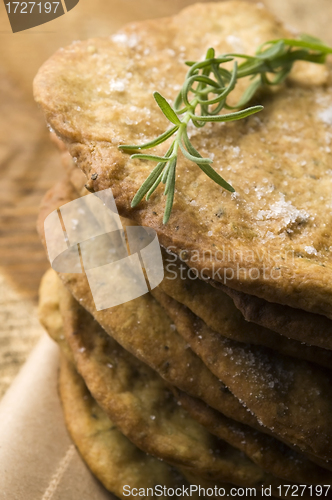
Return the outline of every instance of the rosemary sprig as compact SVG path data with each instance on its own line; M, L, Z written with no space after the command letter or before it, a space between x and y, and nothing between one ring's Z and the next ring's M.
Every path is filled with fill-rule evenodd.
M165 185L166 204L163 221L165 225L168 221L172 210L175 188L175 173L179 150L189 160L195 164L211 179L226 190L234 193L235 189L211 167L212 162L211 158L203 158L190 141L187 131L187 126L190 121L197 127L202 127L208 122L222 122L238 120L249 116L262 110L264 106L254 106L241 109L248 104L260 87L268 85L276 85L282 83L290 72L295 61L300 60L321 64L325 62L327 55L332 53L332 49L318 39L305 35L298 39L280 39L267 42L260 46L254 56L236 53L225 54L217 57L213 48L209 48L203 61L197 62L187 60L186 64L190 67L183 85L172 107L164 97L156 91L153 95L162 112L171 123L172 127L152 141L141 145L120 145L119 148L124 151L144 150L153 148L166 141L175 134L175 138L164 156L136 153L130 157L157 162L155 167L139 189L131 202L132 207L137 206L145 196L147 201L161 182ZM244 77L250 77L251 82L235 106L229 106L227 99L239 79ZM234 60L233 69L229 70L222 65ZM223 110L237 110L230 113L218 114ZM244 60L239 65L237 59ZM200 114L196 114L199 107Z

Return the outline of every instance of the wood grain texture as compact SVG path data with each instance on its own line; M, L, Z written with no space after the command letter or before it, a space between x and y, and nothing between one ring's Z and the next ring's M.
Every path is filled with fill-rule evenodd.
M39 204L45 190L62 175L57 151L50 141L43 119L36 107L31 103L27 102L21 92L5 75L0 73L0 167L1 171L0 200L0 269L9 276L23 295L36 301L38 286L41 275L47 267L44 252L36 234L35 223Z
M49 23L15 35L11 34L9 22L4 12L4 5L0 4L0 175L0 315L0 397L15 375L42 331L37 323L35 306L37 298L39 281L48 264L35 230L35 222L41 197L62 175L59 159L56 149L49 139L43 117L32 100L32 80L39 67L54 51L76 39L83 39L94 36L108 36L129 21L167 16L194 2L190 0L111 0L81 0L79 4L67 14ZM332 14L329 0L266 0L265 4L283 21L301 31L306 31L325 39L326 42L332 43L332 33L330 29Z
M28 300L22 300L22 295L12 288L11 284L4 276L0 274L0 398L5 392L33 347L39 338L43 330L37 318L36 306Z

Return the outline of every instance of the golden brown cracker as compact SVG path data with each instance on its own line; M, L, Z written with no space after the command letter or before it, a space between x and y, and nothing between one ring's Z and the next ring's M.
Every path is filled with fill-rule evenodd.
M200 60L208 47L214 46L218 53L233 52L234 35L245 53L252 54L263 41L290 35L261 5L242 2L195 4L169 19L130 24L114 37L76 43L59 51L41 68L35 80L35 97L43 109L48 122L65 142L71 154L85 173L89 189L95 191L112 187L120 214L155 229L164 247L173 246L176 253L187 251L189 265L230 287L268 300L332 317L332 282L331 257L332 237L329 231L331 183L329 141L330 128L327 110L332 104L331 73L325 86L308 84L305 75L296 74L296 80L271 93L266 91L258 100L266 108L257 116L222 126L218 123L209 124L198 132L190 131L192 143L201 153L215 156L213 166L237 189L235 194L227 193L180 154L177 166L177 186L172 217L167 225L161 224L165 201L160 188L151 198L134 209L130 207L132 198L152 168L151 162L143 162L119 151L118 144L147 142L167 129L167 122L154 102L152 94L155 90L162 92L167 99L174 100L186 74L185 60ZM169 144L163 144L155 148L154 153L164 154ZM241 81L236 89L234 99L242 92L245 82ZM220 258L225 249L230 258Z
M332 459L332 377L331 372L306 361L290 358L264 347L240 343L223 337L212 330L187 308L157 289L151 292L165 308L175 324L178 331L214 374L221 379L237 398L245 404L261 423L287 443L295 445L304 451L325 459Z
M304 484L329 484L332 479L331 471L325 469L315 464L311 461L301 454L293 450L273 437L259 432L247 426L230 419L209 407L205 403L186 394L173 387L172 390L178 400L194 419L203 425L213 434L224 440L244 453L263 469L287 481L294 481Z
M199 317L211 328L225 337L242 342L266 346L287 355L314 362L326 367L330 368L332 364L332 350L316 347L322 337L326 340L325 345L331 347L332 331L332 321L325 317L302 311L297 311L300 323L296 324L295 316L288 324L285 318L286 310L291 308L275 304L270 304L258 298L241 293L224 286L216 288L210 285L210 282L197 278L193 269L188 268L184 262L164 250L163 254L164 266L164 279L158 287L174 299L183 304ZM283 323L278 329L279 334L261 325L265 321L260 319L266 317L265 310L271 306L278 308L281 313L278 317L274 316L276 322ZM308 324L307 330L314 325L317 318L315 334L312 327L307 337L301 330L302 325ZM304 345L304 338L315 345ZM248 317L248 308L256 312ZM261 302L265 302L265 309L259 305ZM243 306L244 299L248 307ZM255 307L255 302L260 303Z
M204 427L191 418L175 401L162 380L153 370L126 351L101 329L98 323L63 289L60 295L60 306L63 313L66 338L73 352L78 371L83 377L92 395L124 435L145 452L155 455L173 465L187 468L200 476L218 481L256 486L262 483L268 484L272 481L277 482L272 476L265 473L241 453L224 442L219 441L206 431Z
M130 488L154 488L157 484L167 487L179 487L183 485L187 487L188 483L172 468L165 463L143 452L130 442L117 428L107 415L98 405L89 392L83 380L72 365L66 359L62 357L59 384L59 388L65 416L66 424L71 436L85 461L91 470L107 489L121 498L136 498L132 495L128 495L124 487L129 484ZM158 498L155 494L150 498Z
M254 296L226 287L222 286L222 290L231 297L235 305L241 312L246 320L252 322L293 339L300 341L312 346L319 346L326 349L332 350L332 323L330 319L318 314L311 313L285 305L276 304Z

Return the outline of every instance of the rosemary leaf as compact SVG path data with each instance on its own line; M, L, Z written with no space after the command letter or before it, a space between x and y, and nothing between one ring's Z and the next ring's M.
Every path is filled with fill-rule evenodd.
M138 205L142 200L147 193L153 186L156 181L162 172L166 164L162 163L158 163L156 166L141 186L135 195L131 203L131 207L134 207Z
M201 116L191 115L195 120L199 120L201 122L225 122L237 120L245 118L262 110L263 106L260 105L256 106L250 107L244 110L232 113L222 115L214 116Z
M140 150L149 149L155 147L160 144L164 142L170 137L177 131L179 127L175 126L165 132L152 141L149 142L141 145L119 145L118 148L126 151L129 150Z
M245 91L240 99L235 106L230 106L228 105L224 106L228 109L238 109L246 105L252 98L260 86L261 84L261 80L260 76L257 76Z
M176 114L167 101L162 95L157 92L154 92L154 97L157 103L161 110L168 120L176 125L181 125L181 122Z
M207 164L212 163L212 160L209 158L203 158L199 155L200 156L194 156L187 151L186 150L180 142L180 146L181 150L186 158L193 162L197 164L202 164L206 163Z
M137 153L139 154L135 154L131 155L131 159L149 160L154 161L165 163L168 161L168 158L163 157L155 155L141 154Z
M172 181L173 182L175 182L174 175L177 161L175 157L174 159L170 161L169 166L164 194L165 195L167 195L171 188Z
M286 45L290 47L302 47L307 49L325 53L326 54L332 54L332 48L326 45L320 40L315 38L308 35L301 35L301 39L285 39L275 40L271 42L266 42L275 44L281 41Z
M235 189L220 176L208 163L201 163L197 162L197 158L202 158L198 151L194 147L191 143L186 132L183 137L185 145L190 153L195 159L193 160L206 175L219 185L225 189L231 192L235 192Z
M163 173L162 171L148 192L146 196L146 200L148 201L150 197L160 184Z
M163 224L166 224L169 220L171 213L173 204L175 187L175 167L172 171L172 176L169 183L169 188L167 194L165 210L163 220Z

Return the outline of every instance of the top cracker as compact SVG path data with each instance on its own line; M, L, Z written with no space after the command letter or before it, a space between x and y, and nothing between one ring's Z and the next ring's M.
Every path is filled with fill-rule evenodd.
M332 317L331 220L332 179L330 142L332 138L332 98L331 77L327 68L317 68L313 78L298 67L286 84L276 90L260 95L256 102L266 107L260 114L238 122L208 124L202 129L191 129L191 142L203 155L214 157L213 168L237 189L233 194L225 191L208 178L193 164L180 155L177 167L176 188L173 211L167 225L162 224L165 199L159 187L149 202L143 202L134 209L129 208L132 198L155 164L131 158L117 148L121 144L137 144L149 141L166 130L168 123L154 102L153 91L158 90L168 99L173 100L184 80L187 69L184 60L201 60L209 46L214 47L217 54L237 51L252 54L262 42L290 35L262 6L238 2L194 4L172 18L131 24L111 37L78 42L60 50L43 65L35 80L35 97L43 109L48 123L65 143L87 178L87 188L94 192L111 186L120 214L156 229L161 243L182 257L190 267L195 267L200 276L224 282L230 287L276 302L293 306ZM169 146L165 143L152 150L158 155L163 155ZM240 96L243 88L240 81L235 97Z

